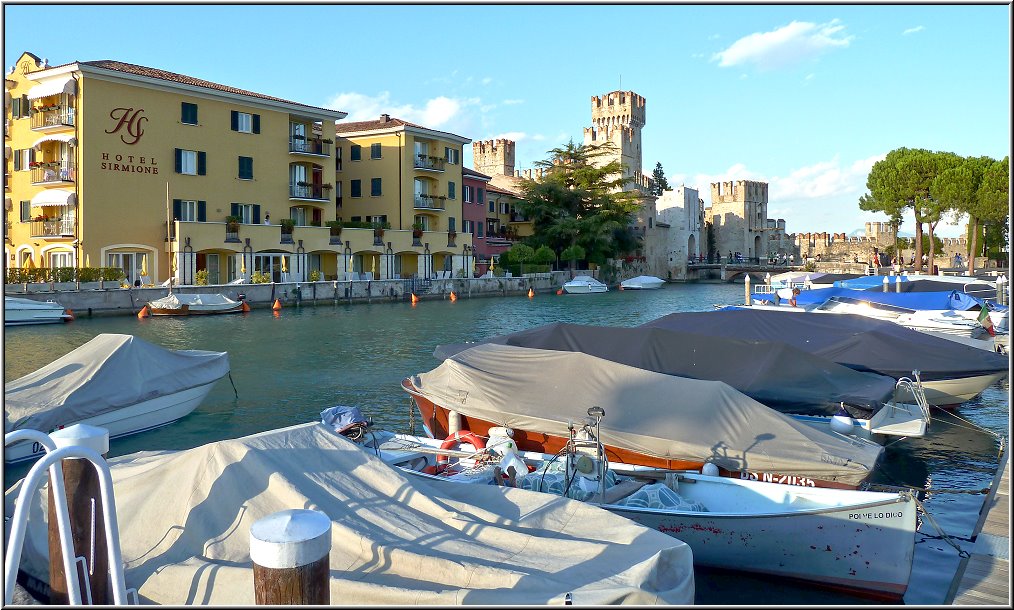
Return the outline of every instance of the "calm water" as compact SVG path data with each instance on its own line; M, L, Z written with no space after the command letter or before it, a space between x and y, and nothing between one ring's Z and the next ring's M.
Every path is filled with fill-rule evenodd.
M487 298L424 302L414 306L404 303L286 308L277 315L263 308L244 315L139 320L131 316L80 319L70 324L4 329L4 380L9 381L37 369L101 333L128 333L168 348L228 351L236 393L228 379L221 380L196 412L171 426L113 442L111 456L152 449L180 449L318 419L322 409L338 404L359 406L379 427L407 432L409 399L399 386L404 377L436 367L432 352L438 344L475 340L557 321L631 327L672 312L710 310L713 304L743 302L743 285L695 284L668 286L656 292L613 291L599 295ZM944 490L973 490L988 487L997 464L999 441L971 424L1007 436L1009 387L1007 379L959 409L957 417L936 412L927 438L905 440L889 447L884 465L874 483L912 485ZM864 600L764 578L702 570L697 574L698 604L857 604ZM908 604L941 604L959 560L957 551L937 537L934 526L922 520L911 584L905 600ZM948 492L929 495L924 502L937 524L965 549L984 496ZM24 475L28 467L10 468L4 475L5 488Z

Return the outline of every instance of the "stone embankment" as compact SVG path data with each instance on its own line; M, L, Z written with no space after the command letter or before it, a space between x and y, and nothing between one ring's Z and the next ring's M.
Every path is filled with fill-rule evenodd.
M194 294L221 294L236 301L242 296L254 308L272 306L277 299L283 306L346 303L397 302L410 300L413 293L421 300L447 299L452 291L459 298L524 295L531 289L536 293L554 292L572 277L569 271L525 275L521 277L459 278L423 281L416 279L298 282L202 286L181 286L174 288L175 292ZM167 296L167 287L141 287L121 288L113 282L90 282L84 283L6 284L5 295L29 298L42 301L53 300L73 311L76 316L136 314L147 302Z

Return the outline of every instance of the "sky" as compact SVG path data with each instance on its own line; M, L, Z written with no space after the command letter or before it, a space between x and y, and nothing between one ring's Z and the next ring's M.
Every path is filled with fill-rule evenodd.
M110 59L157 68L303 103L346 111L348 120L374 119L382 113L478 141L499 138L516 140L516 169L527 169L570 140L582 144L584 127L591 127L591 97L628 89L646 97L642 171L649 175L660 162L670 185L694 187L709 206L711 182L757 179L769 183L769 218L785 218L788 232L855 232L888 217L858 210L870 168L892 150L904 146L1003 159L1011 149L1011 8L1006 4L980 5L724 5L537 5L152 4L62 5L4 3L3 14L5 71L27 50L53 64ZM947 220L936 228L939 236L962 236L964 219ZM900 231L913 234L913 218L908 213ZM465 164L471 168L471 146L465 145Z

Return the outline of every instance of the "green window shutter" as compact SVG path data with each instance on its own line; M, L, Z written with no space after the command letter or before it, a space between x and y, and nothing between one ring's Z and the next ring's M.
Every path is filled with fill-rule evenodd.
M176 148L175 151L175 173L182 173L182 149Z
M198 151L197 154L198 159L196 164L198 165L197 170L198 175L206 175L206 153L203 151Z
M252 114L252 126L254 134L260 134L260 114Z
M22 150L14 150L14 171L20 171L21 169L22 159L23 155Z
M230 216L240 217L240 203L230 203Z
M231 131L238 131L238 111L233 110L231 113Z
M197 203L197 222L206 222L206 214L207 202L203 200L199 200Z
M260 224L261 218L260 213L261 207L258 203L253 206L253 211L252 220L253 224Z
M180 220L181 216L181 199L173 199L172 219L175 221Z

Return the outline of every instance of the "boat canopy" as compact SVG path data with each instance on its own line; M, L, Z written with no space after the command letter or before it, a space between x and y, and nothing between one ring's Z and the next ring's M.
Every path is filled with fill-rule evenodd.
M563 323L553 323L541 327L492 338L484 342L550 350L579 352L642 369L675 376L724 382L750 397L781 412L834 415L842 402L877 411L892 397L896 380L883 375L859 372L778 341L732 339L663 328L638 327L632 328L591 326ZM476 344L437 346L434 355L442 360Z
M693 604L694 594L692 552L684 542L587 503L518 489L480 485L433 484L405 474L316 421L180 451L143 452L108 460L115 489L126 586L135 587L144 603L178 606L207 605L251 606L256 602L250 546L252 523L277 512L304 508L319 511L331 519L329 588L331 603L362 606L465 605L563 605L568 591L575 605L638 604ZM46 523L46 488L29 499L29 525L21 569L46 583L49 579ZM19 485L6 493L6 504L15 501Z
M892 281L887 292L836 287L832 287L801 291L795 300L799 306L822 304L832 298L856 300L882 304L912 310L954 310L958 311L977 310L982 306L982 300L954 289L938 292L893 292L894 286ZM775 300L772 294L751 294L753 300L766 302Z
M930 280L922 280L914 281L901 281L900 292L947 292L957 290L958 292L981 298L989 299L995 297L996 291L995 287L983 282L973 280L956 288L955 283ZM868 291L882 291L882 283L881 286L865 288ZM892 282L888 290L895 291L899 289ZM852 288L854 286L844 286Z
M229 373L230 367L227 353L201 350L169 350L130 335L103 333L65 355L38 370L5 385L4 430L35 429L47 433L58 427L141 402L210 383Z
M453 356L433 370L411 378L416 391L436 405L501 426L568 438L570 423L587 421L587 409L597 405L606 411L601 423L602 443L660 459L709 461L730 471L762 471L858 485L870 474L883 448L876 444L819 430L765 406L724 383L675 377L605 360L579 352L567 352L482 343Z
M206 294L174 293L150 302L149 305L153 307L168 309L178 309L183 305L195 306L204 305L208 306L227 305L235 305L237 302L221 294L216 293Z
M858 371L876 372L893 378L912 377L913 368L919 370L923 381L986 375L1008 370L1007 357L993 352L952 341L907 328L892 321L880 320L853 314L826 313L822 314L803 313L794 315L784 312L749 308L745 307L707 312L690 312L670 314L642 325L746 340L780 341Z

